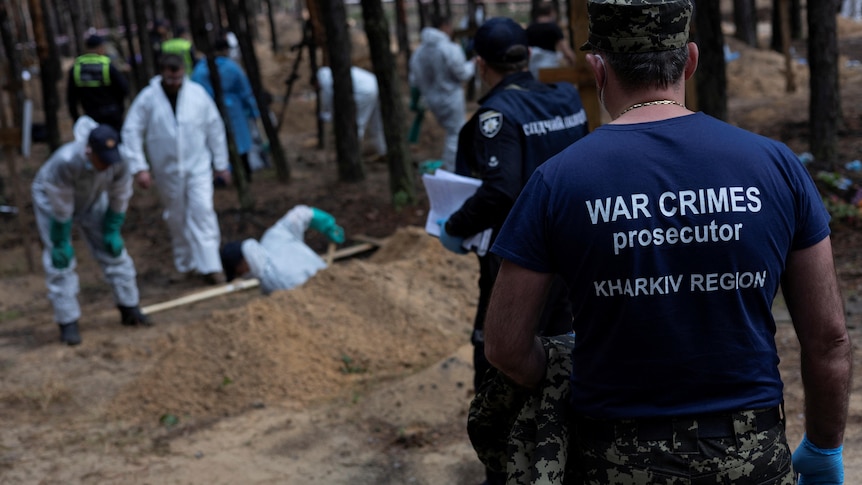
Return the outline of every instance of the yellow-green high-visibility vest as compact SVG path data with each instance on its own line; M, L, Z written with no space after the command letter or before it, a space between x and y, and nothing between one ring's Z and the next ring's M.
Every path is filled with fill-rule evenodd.
M77 87L92 87L109 86L111 82L109 70L110 64L110 58L106 56L94 53L88 53L77 57L73 65L73 78L74 82Z
M191 54L191 49L192 45L190 41L182 38L174 38L163 42L161 48L162 54L173 54L178 55L184 59L186 66L186 74L190 75L193 68L193 60Z

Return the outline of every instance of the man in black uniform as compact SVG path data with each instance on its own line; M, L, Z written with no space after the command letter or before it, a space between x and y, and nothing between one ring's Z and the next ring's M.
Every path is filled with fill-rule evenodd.
M477 31L474 43L476 54L476 73L491 90L479 101L480 107L460 131L455 169L459 174L482 179L482 186L446 221L439 221L441 228L440 240L446 248L459 254L468 252L462 246L464 239L489 228L493 228L492 239L496 236L521 190L537 166L589 132L587 119L577 90L569 83L547 84L538 82L528 70L529 50L526 31L512 19L499 17L488 20ZM501 259L489 252L480 256L479 301L471 340L474 346L474 386L478 391L490 366L484 356L483 326L488 302ZM560 282L551 289L542 318L542 326L545 335L560 335L571 331L572 316L565 285ZM505 474L487 470L488 484L505 483Z
M110 58L105 53L104 38L94 34L86 39L86 52L77 58L69 72L67 88L67 104L73 121L79 117L78 106L79 102L83 110L84 114L101 124L108 124L120 133L122 128L125 98L129 93L129 86L127 80L119 70L111 64Z

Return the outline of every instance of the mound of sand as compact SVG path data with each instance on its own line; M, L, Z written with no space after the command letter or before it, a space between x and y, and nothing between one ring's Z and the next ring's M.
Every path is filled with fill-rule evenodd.
M478 291L476 286L477 268L475 258L457 256L444 250L436 240L416 227L398 230L372 258L336 263L299 288L256 298L243 307L215 313L207 320L191 322L180 330L170 333L159 347L160 354L140 376L119 392L109 407L109 416L151 422L166 414L174 415L187 422L235 414L251 407L277 403L281 405L301 405L345 395L369 384L414 373L446 356L468 341Z

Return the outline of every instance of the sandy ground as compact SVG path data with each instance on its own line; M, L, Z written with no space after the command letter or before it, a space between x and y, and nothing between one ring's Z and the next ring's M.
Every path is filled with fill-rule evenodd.
M388 205L385 165L369 162L367 181L352 185L337 183L332 150L314 151L313 98L305 86L293 93L283 135L295 176L287 186L276 183L271 169L257 173L254 184L258 205L252 214L238 214L234 192L218 190L216 197L224 240L257 236L296 202L316 205L334 213L349 234L345 247L359 242L360 233L386 239L378 251L339 261L300 288L266 297L252 289L154 314L156 325L150 328L121 328L107 289L80 240L73 242L80 258L83 345L73 348L59 345L40 271L28 272L24 241L37 251L35 241L21 237L14 217L0 217L0 418L0 483L288 484L478 484L484 475L463 429L472 390L471 348L467 345L476 298L477 265L472 257L452 256L422 231L426 202L396 212ZM807 114L806 68L798 62L794 68L801 91L784 94L781 56L731 45L742 57L729 65L732 122L786 141L799 152L806 144L798 131ZM197 282L167 285L170 250L154 193L136 191L124 236L137 267L144 306L206 289ZM785 379L789 440L794 447L801 437L802 394L798 368L798 344L780 299L775 306L782 372ZM858 343L862 313L858 230L844 225L834 233L837 265L847 299L848 325ZM845 446L847 483L862 483L862 402L859 397L862 375L857 368ZM842 83L846 116L859 119L861 72L846 67ZM416 161L435 158L440 130L429 117L419 144L413 147ZM272 90L279 93L292 57L283 54L265 62ZM842 155L849 160L860 152L858 132L842 136ZM39 153L21 166L26 184L38 165ZM852 42L862 26L842 22L845 37ZM324 251L324 240L310 235L309 244Z

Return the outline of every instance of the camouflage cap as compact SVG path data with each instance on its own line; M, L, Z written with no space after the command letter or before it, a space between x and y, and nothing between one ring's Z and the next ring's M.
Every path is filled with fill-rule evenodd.
M693 8L691 0L588 0L589 38L580 50L592 50L597 49L611 52L630 53L640 53L661 51L684 47L689 40L689 26Z

